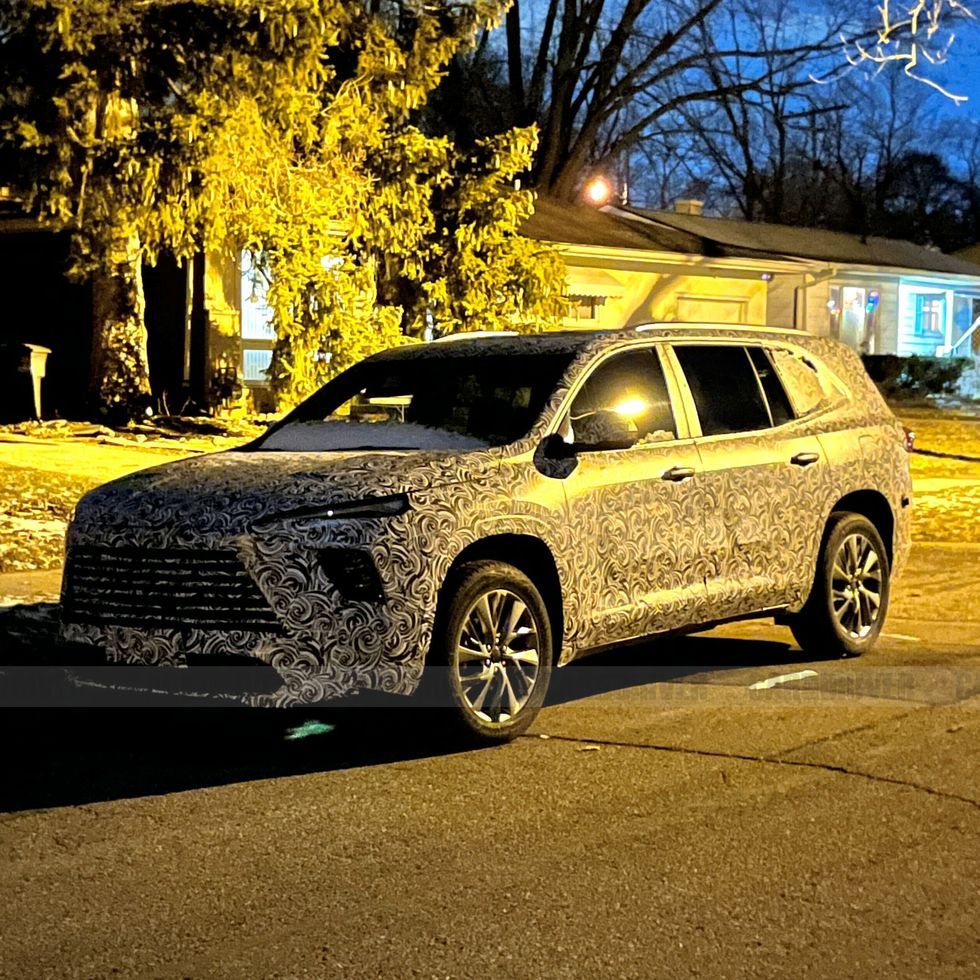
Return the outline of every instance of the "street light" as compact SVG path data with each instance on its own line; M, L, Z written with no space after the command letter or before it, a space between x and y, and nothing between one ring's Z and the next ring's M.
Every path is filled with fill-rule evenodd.
M610 199L612 195L612 188L608 180L602 176L595 176L588 181L585 186L583 191L585 199L590 203L596 206L600 206L607 203Z

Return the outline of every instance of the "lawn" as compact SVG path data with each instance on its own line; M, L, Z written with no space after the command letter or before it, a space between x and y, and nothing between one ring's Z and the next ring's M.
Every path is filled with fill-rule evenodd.
M86 437L47 430L28 433L0 432L0 573L60 568L62 561L64 531L72 508L80 496L97 485L136 470L193 454L231 447L256 434L182 438L142 438L113 434ZM901 420L916 432L916 447L941 456L914 454L911 464L914 483L913 540L980 543L980 418L937 408L898 408Z
M200 451L206 447L168 444L160 445L121 440L108 443L93 439L57 438L33 439L5 433L0 439L0 573L59 568L62 562L65 528L74 504L88 490L125 474Z

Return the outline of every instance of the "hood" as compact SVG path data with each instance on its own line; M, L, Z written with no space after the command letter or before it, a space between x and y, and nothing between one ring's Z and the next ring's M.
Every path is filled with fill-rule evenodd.
M82 498L76 510L74 532L94 541L107 529L117 529L121 534L155 532L183 538L222 537L247 531L259 520L297 509L423 490L484 475L496 468L496 455L485 451L460 453L385 450L323 453L230 451L176 461L132 474L95 489Z

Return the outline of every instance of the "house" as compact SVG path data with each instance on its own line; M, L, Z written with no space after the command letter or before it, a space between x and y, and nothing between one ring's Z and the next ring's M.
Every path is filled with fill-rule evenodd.
M523 233L560 249L566 264L570 327L615 327L657 320L747 323L788 327L840 338L861 352L906 355L980 354L980 255L953 256L906 242L825 231L704 216L697 201L683 201L673 213L622 206L593 207L542 198ZM233 256L200 255L186 264L164 259L144 272L151 383L160 406L170 412L221 405L242 384L259 410L273 407L266 375L275 339L262 292ZM0 341L34 342L52 348L44 390L48 414L79 415L84 402L91 331L91 297L85 287L69 284L62 275L67 248L64 236L54 235L18 213L13 201L0 201L0 260L12 284L0 321Z
M980 394L980 320L976 317L977 310L974 304L971 309L974 319L965 332L961 332L959 338L954 344L951 350L952 354L958 356L972 356L974 360L974 370L977 375L975 387L976 391ZM954 253L954 256L980 267L980 242ZM963 322L967 319L967 315L962 315Z
M980 354L980 330L965 336L980 317L980 263L902 241L820 230L703 216L698 201L680 201L674 213L617 206L595 207L541 198L523 233L557 248L565 260L570 312L564 323L569 327L618 327L658 320L739 323L789 327L841 339L863 353L934 356L970 354L969 340ZM261 296L256 296L247 276L243 291L243 378L258 394L264 383L262 373L271 355L271 340Z
M616 326L656 320L731 322L787 327L839 338L863 353L931 356L965 352L960 342L980 314L980 257L952 256L907 242L827 231L703 216L699 201L681 201L674 213L608 205L601 210L541 199L525 233L560 248L568 268L568 291L574 303L568 325Z
M143 284L151 387L160 407L173 413L220 404L240 375L243 356L241 275L236 259L202 254L185 263L165 255L152 267L143 266ZM83 418L86 414L92 332L92 290L87 284L71 282L65 275L69 256L68 233L53 231L25 213L16 194L0 185L0 263L9 284L0 313L0 345L37 344L50 349L43 386L44 413L48 417ZM254 341L271 351L272 341ZM263 379L258 394L268 391Z

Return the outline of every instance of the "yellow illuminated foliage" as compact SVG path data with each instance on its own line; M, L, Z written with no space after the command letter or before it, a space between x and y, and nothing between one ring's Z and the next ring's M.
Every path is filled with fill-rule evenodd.
M133 412L149 393L140 289L119 286L139 281L140 264L166 250L185 257L205 246L233 258L242 247L252 252L260 274L269 278L269 296L278 336L273 378L288 403L360 357L431 329L492 329L542 323L563 313L561 262L555 254L516 235L534 200L514 183L529 166L537 139L534 130L507 131L464 154L446 138L424 132L417 116L452 55L502 15L505 0L380 0L140 0L0 0L0 160L31 207L48 223L72 230L74 274L117 286L99 288L94 395L102 405Z

